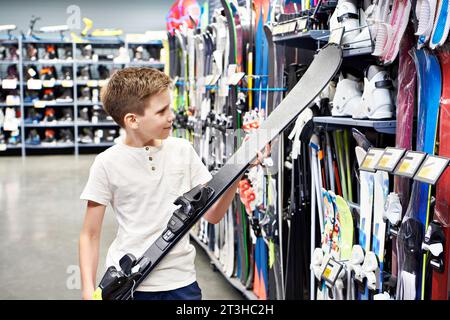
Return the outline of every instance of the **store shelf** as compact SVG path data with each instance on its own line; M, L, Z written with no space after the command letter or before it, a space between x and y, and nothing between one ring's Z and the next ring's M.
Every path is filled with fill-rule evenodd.
M97 105L101 106L102 104L101 102L97 102L85 101L77 101L77 105L80 106L92 106Z
M72 130L75 136L79 136L78 132L87 127L102 129L115 129L119 126L114 122L86 123L81 122L59 123L25 123L25 116L30 107L44 110L48 108L72 108L73 110L96 105L101 106L102 102L82 101L76 100L82 98L78 93L79 89L85 86L99 89L107 83L108 79L94 79L84 80L78 79L66 80L56 79L52 81L42 81L42 91L48 88L61 89L69 89L73 94L73 101L63 100L59 102L55 100L51 101L34 100L37 96L28 94L29 90L26 69L33 65L40 69L46 66L54 66L58 68L66 66L72 70L75 76L77 66L92 66L92 70L101 65L106 65L109 69L130 66L147 66L161 69L165 66L160 60L153 60L157 58L149 49L149 57L145 56L145 61L114 62L113 60L100 61L86 60L80 53L85 45L91 44L98 55L102 49L117 52L121 46L129 49L138 45L162 47L162 41L132 42L127 42L121 37L115 37L91 39L81 43L75 43L69 37L61 38L58 33L45 38L37 39L32 37L12 39L0 39L0 45L16 45L21 55L19 60L0 60L0 67L3 73L8 65L15 64L19 72L16 89L22 101L16 105L9 105L3 100L0 104L0 109L11 107L22 110L21 123L21 130L32 128L56 128L68 128ZM13 148L22 150L21 155L25 156L28 149L63 149L74 148L77 155L80 147L89 153L89 148L104 147L110 147L115 143L82 144L77 140L69 145L65 144L33 145L26 143L26 136L22 136L20 141L22 146ZM61 55L59 59L44 59L43 50L49 44L55 45L58 49L71 51L72 59L65 59L66 55ZM32 61L28 58L26 50L28 44L33 44L38 50L38 56L43 58ZM50 153L67 153L65 150ZM132 53L130 57L132 61L134 57Z
M107 127L118 126L118 124L114 122L106 122L92 123L88 123L80 122L76 124L78 125L76 126L81 127Z
M54 123L56 124L51 123L47 123L31 124L25 124L24 126L27 128L57 128L72 127L74 126L74 122L67 122L65 123Z
M73 106L74 104L74 102L59 102L59 103L47 101L42 101L42 103L45 103L45 107L62 107ZM24 107L35 107L35 103L31 102L27 103L23 103Z
M41 60L31 61L23 61L23 65L71 65L74 63L73 60L47 60L39 59Z
M76 60L76 64L79 65L120 65L120 66L128 64L130 62L117 62L106 60L107 61L102 61L84 60Z
M79 142L78 146L79 148L84 147L110 147L114 145L115 143L113 142L109 142L97 143L91 143L87 144L85 143L81 143Z
M15 145L7 144L6 146L6 150L0 150L0 152L4 152L10 150L16 150L21 149L21 144L17 145Z
M44 144L34 145L27 144L24 146L28 149L55 149L70 148L74 148L75 146L75 144L74 143L68 144L64 144L60 143L59 145L58 143L56 144L42 145Z
M221 273L229 283L243 294L247 299L252 300L258 300L258 299L255 294L251 291L246 289L242 284L239 279L238 279L234 277L230 278L225 274L223 270L223 266L218 260L210 251L206 245L201 241L200 241L196 235L191 232L189 234L191 238L192 239L201 247L202 247L209 257L211 261L219 272L221 272Z
M356 127L365 127L372 128L377 131L383 133L391 134L395 134L396 128L396 120L355 120L351 118L337 117L314 117L313 122L317 124L323 124L326 128L333 129L337 127L347 126Z
M162 46L162 44L163 44L161 40L150 40L152 41L142 42L128 42L126 43L130 46L149 45L158 45Z
M311 31L290 34L286 35L280 35L273 36L273 41L276 43L281 43L290 46L295 47L312 50L316 50L323 44L327 43L330 34L329 30L309 30Z
M145 66L155 68L163 68L164 66L164 64L160 62L140 61L142 62L136 61L125 64L128 66Z
M373 47L362 47L364 48L346 49L344 47L343 52L343 58L358 56L365 55L371 55L373 51Z
M71 45L72 43L72 41L68 41L68 39L65 40L60 37L55 38L55 37L51 38L40 38L38 39L30 38L22 40L22 43L25 44L29 43L36 44L62 44Z
M17 60L0 60L0 65L6 65L17 64L20 62Z

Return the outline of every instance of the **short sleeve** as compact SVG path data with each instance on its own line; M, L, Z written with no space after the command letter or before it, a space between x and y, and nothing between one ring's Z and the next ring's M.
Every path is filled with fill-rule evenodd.
M100 159L97 156L90 169L89 177L84 189L79 199L93 201L101 204L107 206L110 202L112 198L112 194L109 186L107 174L105 169Z
M193 188L200 184L205 184L213 178L211 174L203 163L198 155L195 150L189 142L189 148L190 158L189 167L191 179L191 188Z

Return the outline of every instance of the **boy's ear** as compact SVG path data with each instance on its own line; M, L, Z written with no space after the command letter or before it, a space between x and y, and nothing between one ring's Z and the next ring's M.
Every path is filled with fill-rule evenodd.
M139 121L137 118L136 114L131 113L127 113L124 117L124 122L125 126L130 128L133 129L137 129L139 125Z

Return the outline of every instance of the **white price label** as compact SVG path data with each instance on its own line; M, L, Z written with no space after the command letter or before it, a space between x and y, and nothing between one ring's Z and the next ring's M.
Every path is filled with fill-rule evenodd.
M2 88L5 89L16 89L17 87L17 79L3 79L2 82Z
M53 79L51 80L46 80L42 81L42 86L45 88L53 88L55 85L55 80Z
M98 85L98 81L96 80L88 80L87 82L87 86L90 87L97 87Z
M31 90L38 90L42 89L42 81L37 79L29 79L27 82L27 88Z
M73 80L63 80L61 84L63 88L64 87L73 87Z

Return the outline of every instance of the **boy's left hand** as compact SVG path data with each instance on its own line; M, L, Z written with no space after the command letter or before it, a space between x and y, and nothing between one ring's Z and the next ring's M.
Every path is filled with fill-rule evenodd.
M264 152L264 155L261 151L257 150L256 149L257 154L257 158L250 164L250 168L260 165L264 167L264 159L270 156L271 151L271 147L270 144L266 144Z

